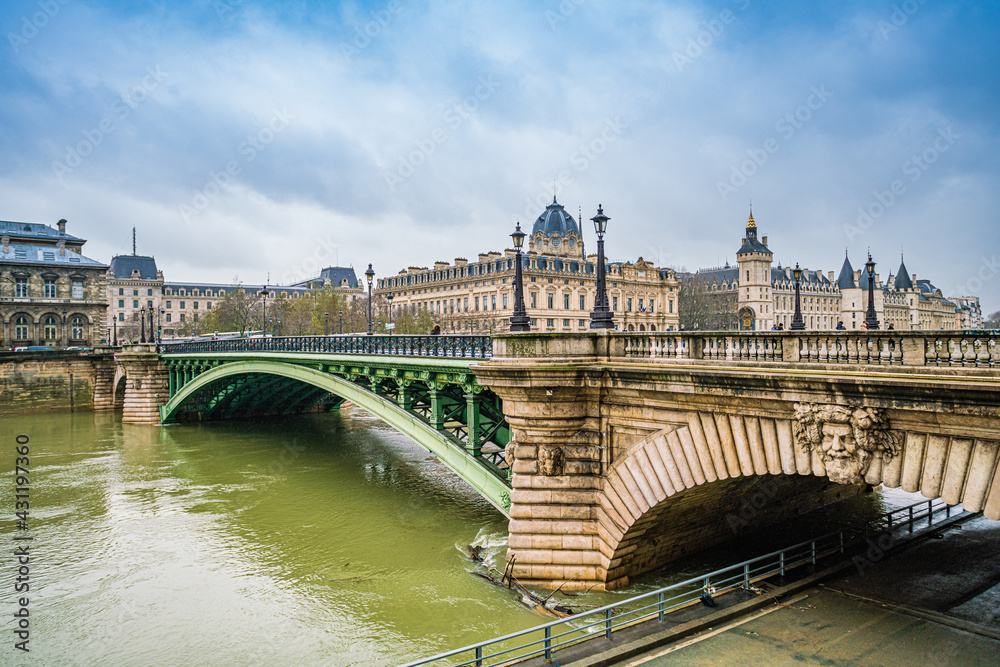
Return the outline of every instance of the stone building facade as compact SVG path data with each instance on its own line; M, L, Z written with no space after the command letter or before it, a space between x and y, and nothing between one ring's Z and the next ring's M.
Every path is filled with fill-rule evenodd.
M133 254L113 256L107 271L107 301L109 305L106 325L109 336L117 335L118 340L134 342L141 340L139 322L145 313L153 312L154 331L162 330L162 337L170 338L180 335L186 324L199 321L227 294L235 289L235 285L201 282L167 282L152 256L136 255L133 249ZM242 289L255 298L263 300L263 292L266 287L268 300L281 297L296 298L311 290L332 286L336 290L346 292L349 300L355 300L364 292L352 267L326 267L315 278L290 286L260 285L241 285Z
M737 266L700 270L683 278L698 281L702 289L711 294L736 294L737 326L754 330L789 329L794 316L795 300L795 283L792 267L773 266L773 255L766 236L758 238L756 224L751 212L737 257ZM978 298L972 295L949 299L927 279L918 279L916 274L910 274L902 260L899 269L883 281L878 272L873 275L875 311L882 328L900 330L979 329L982 321ZM800 284L800 307L806 330L862 329L868 304L869 277L865 268L855 270L846 255L839 274L803 268Z
M0 347L21 347L35 345L45 345L53 347L74 347L100 344L106 337L103 326L106 316L106 265L82 255L85 239L66 234L66 220L60 220L55 228L39 223L0 221Z
M446 333L487 333L507 330L514 306L515 250L507 249L479 254L475 262L459 257L452 263L436 262L433 267L407 267L395 276L378 280L376 295L383 298L391 293L394 317L407 310L415 315L422 310L427 310ZM522 259L525 307L533 330L547 332L588 331L596 293L596 254L586 254L582 234L576 220L554 199L534 223ZM640 258L635 262L607 262L607 293L617 329L629 331L664 331L679 328L677 303L679 283L672 269L656 267Z

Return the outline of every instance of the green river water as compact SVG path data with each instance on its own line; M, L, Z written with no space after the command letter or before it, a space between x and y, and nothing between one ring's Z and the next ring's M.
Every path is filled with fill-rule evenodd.
M472 575L479 566L468 559L467 545L483 545L488 560L502 568L507 520L426 451L358 409L334 413L258 422L231 422L159 426L127 425L110 413L66 413L0 418L3 469L0 504L3 509L3 605L11 611L22 594L30 597L30 655L14 650L15 619L5 612L0 639L0 665L245 665L266 664L393 665L550 621L522 606L511 593ZM626 590L572 599L601 605L731 561L737 554L724 549L644 578ZM30 513L26 532L15 525L14 452L16 434L30 436ZM16 535L31 535L30 593L13 593L18 566L12 554ZM883 507L877 495L857 501L849 515L867 515Z

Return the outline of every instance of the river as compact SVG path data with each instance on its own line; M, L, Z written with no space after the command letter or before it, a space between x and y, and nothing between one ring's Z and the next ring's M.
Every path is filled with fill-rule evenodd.
M64 413L2 418L0 426L6 469L13 471L16 434L30 436L30 515L26 532L15 527L13 475L0 487L0 505L11 517L0 524L8 548L15 534L31 536L30 609L30 656L0 646L1 664L52 665L236 665L275 664L392 665L549 621L519 604L514 595L470 574L480 566L468 560L467 545L483 545L487 558L503 567L506 520L425 450L360 410L256 422L224 422L163 426L130 426L111 413ZM724 550L642 578L627 590L588 596L587 603L600 604L648 589L736 555ZM11 609L16 565L9 554L3 562L5 603ZM849 515L867 515L883 507L878 496L858 500ZM5 614L3 642L11 645L14 622Z

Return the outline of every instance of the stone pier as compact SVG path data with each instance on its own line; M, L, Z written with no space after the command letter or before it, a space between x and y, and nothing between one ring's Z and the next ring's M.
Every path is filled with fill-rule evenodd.
M161 360L153 345L133 345L114 355L119 374L123 374L126 382L122 421L126 423L145 424L160 424L159 406L169 400L167 367Z

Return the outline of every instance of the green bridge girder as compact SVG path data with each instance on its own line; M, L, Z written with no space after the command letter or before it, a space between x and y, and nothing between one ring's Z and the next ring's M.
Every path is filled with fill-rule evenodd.
M364 409L427 449L509 518L510 498L510 472L503 458L503 448L511 439L499 397L479 385L470 367L477 360L275 352L222 352L162 355L169 373L169 401L160 407L161 424L182 421L232 419L300 413L307 410L336 409L345 399Z

